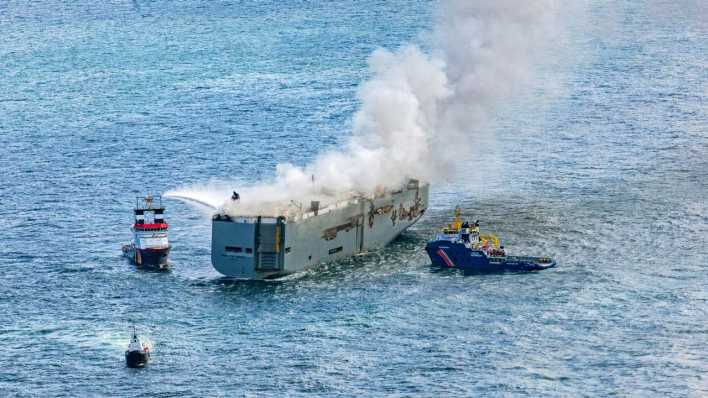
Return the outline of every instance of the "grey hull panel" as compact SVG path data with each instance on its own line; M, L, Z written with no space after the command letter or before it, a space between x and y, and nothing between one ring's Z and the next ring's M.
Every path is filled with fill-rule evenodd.
M369 250L385 246L418 220L428 207L428 184L421 184L414 187L376 198L352 200L346 204L294 221L287 221L283 218L247 220L237 218L217 217L212 222L212 264L217 271L227 276L244 279L264 279L283 276L301 271L319 264L338 260Z

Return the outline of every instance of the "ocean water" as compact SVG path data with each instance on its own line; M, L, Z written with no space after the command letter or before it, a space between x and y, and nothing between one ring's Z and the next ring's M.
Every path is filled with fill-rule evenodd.
M568 14L556 61L542 67L531 92L503 102L485 134L470 129L480 149L471 157L440 147L440 155L464 158L462 170L433 185L430 210L420 222L385 249L274 282L244 283L222 278L211 268L209 215L177 200L168 202L173 269L165 274L137 271L120 257L120 245L130 238L131 209L136 195L224 179L253 182L271 177L278 162L306 165L318 152L345 142L357 103L356 89L367 78L366 57L379 46L391 49L419 40L430 27L436 1L110 1L6 1L0 2L0 220L0 338L5 362L0 373L0 397L151 396L658 396L708 396L708 114L708 10L703 0L590 2ZM560 263L556 269L528 274L469 275L432 269L422 247L436 228L448 220L455 205L500 235L512 252L551 255ZM143 370L125 369L123 358L131 322L152 345L153 362Z

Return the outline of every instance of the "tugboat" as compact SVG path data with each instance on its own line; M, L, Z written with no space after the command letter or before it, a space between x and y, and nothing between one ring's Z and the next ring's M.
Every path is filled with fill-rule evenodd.
M141 368L145 366L148 362L150 358L150 354L148 345L140 342L135 329L135 326L133 326L133 335L130 341L128 348L125 352L126 365L131 368Z
M137 266L147 267L161 270L169 268L168 257L171 247L169 243L167 234L168 226L165 220L164 215L165 208L162 205L160 196L149 196L136 198L136 206L134 210L134 223L130 230L133 232L133 240L128 244L122 246L122 251L124 255Z
M481 272L516 271L529 271L547 269L555 266L556 262L551 257L508 256L496 235L488 234L481 234L479 228L479 220L471 225L467 222L462 222L459 206L455 211L455 217L452 223L443 228L432 241L428 242L425 249L434 265L446 268L457 268L470 271Z

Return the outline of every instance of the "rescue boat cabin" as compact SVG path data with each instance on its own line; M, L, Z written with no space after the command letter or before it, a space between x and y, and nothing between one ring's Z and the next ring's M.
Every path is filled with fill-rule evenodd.
M441 229L436 235L435 241L445 241L458 242L463 244L469 248L484 250L488 255L501 256L506 255L499 239L496 235L486 233L482 234L480 231L479 220L471 223L462 220L461 214L461 210L458 206L455 210L455 216L452 222Z
M149 195L145 197L137 197L134 212L135 221L132 228L135 238L135 247L144 249L147 248L166 247L169 245L167 235L168 225L165 219L165 209L162 204L161 200L161 196L153 196Z

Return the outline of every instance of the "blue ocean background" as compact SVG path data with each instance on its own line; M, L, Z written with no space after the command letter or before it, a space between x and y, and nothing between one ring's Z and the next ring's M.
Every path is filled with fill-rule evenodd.
M470 135L480 150L472 157L457 152L454 143L438 149L440 156L464 159L461 169L432 186L431 207L424 218L387 248L275 282L243 283L222 278L210 265L209 213L179 201L167 201L173 266L171 273L139 272L120 257L120 245L130 239L131 210L136 195L217 181L255 182L272 178L277 163L306 164L322 151L346 142L357 103L357 87L368 78L367 57L378 47L394 49L411 42L425 42L437 1L328 1L33 1L3 0L0 4L0 215L0 331L5 363L0 372L0 397L150 396L172 397L235 396L648 396L693 397L708 396L708 8L702 0L590 1L568 11L552 62L541 65L529 92L503 101L484 135L470 125ZM455 206L501 236L512 252L554 256L558 268L531 274L468 275L431 269L423 247L435 229L448 220ZM132 322L153 347L154 361L144 370L127 369L122 358Z

